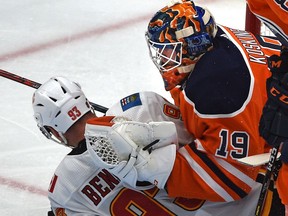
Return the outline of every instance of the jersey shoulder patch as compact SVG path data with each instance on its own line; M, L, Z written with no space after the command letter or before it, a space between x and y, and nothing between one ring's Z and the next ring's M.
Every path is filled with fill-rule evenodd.
M135 93L135 94L130 95L120 100L120 103L123 111L125 111L133 107L137 106L142 105L142 101L141 100L140 95L139 93Z

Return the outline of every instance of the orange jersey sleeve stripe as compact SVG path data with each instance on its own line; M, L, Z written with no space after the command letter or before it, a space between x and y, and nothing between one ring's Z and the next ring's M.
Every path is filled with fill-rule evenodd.
M245 197L247 194L242 188L243 186L243 182L241 181L242 182L241 187L238 187L235 183L235 182L231 180L232 178L232 176L231 175L229 179L225 173L225 169L223 169L223 167L218 166L217 162L215 161L215 157L210 155L205 154L197 150L195 146L191 146L191 150L196 154L198 155L202 163L206 165L206 171L207 173L211 173L210 175L212 176L212 172L220 181L219 184L224 186L222 187L227 189L226 190L226 191L231 190L238 195L238 199L241 198ZM202 167L204 167L203 164ZM249 190L251 189L250 187Z
M245 197L255 183L251 178L243 173L238 169L229 164L223 160L210 155L208 156L204 153L200 152L193 146L190 148L186 146L186 147L179 150L179 154L181 154L183 161L178 162L177 159L174 168L176 170L181 170L181 172L177 172L173 170L172 174L169 179L167 186L169 195L172 196L182 196L184 195L188 198L196 198L207 199L215 201L230 201L239 199ZM181 187L177 187L176 185L181 185ZM179 159L178 154L177 158Z
M195 197L193 198L201 199L205 200L209 198L209 200L214 201L220 201L233 200L231 196L225 192L225 190L216 183L212 177L210 177L207 173L206 177L206 181L202 181L198 174L199 173L203 172L203 168L196 163L192 156L188 161L184 156L189 153L183 148L177 152L177 156L174 165L173 170L167 182L167 187L168 195L172 197L179 197L180 194L181 197L190 198ZM210 185L215 186L213 191ZM194 163L193 170L190 165ZM205 191L205 193L202 192Z

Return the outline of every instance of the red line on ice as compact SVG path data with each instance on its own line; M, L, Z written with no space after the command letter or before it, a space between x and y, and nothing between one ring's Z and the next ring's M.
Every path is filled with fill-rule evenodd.
M60 46L69 42L78 41L87 38L99 35L103 35L103 34L128 27L131 25L134 25L145 20L147 20L152 17L150 16L152 15L145 15L137 17L136 17L132 19L122 21L108 26L104 26L97 28L78 33L75 33L75 34L68 37L59 38L45 43L37 44L12 52L1 55L0 56L0 62L8 61L19 57L31 54L48 49Z
M45 190L35 187L31 185L26 184L12 179L10 179L3 177L0 176L0 185L5 185L11 188L16 189L20 189L20 190L28 192L32 194L35 194L43 196L47 196L48 192Z

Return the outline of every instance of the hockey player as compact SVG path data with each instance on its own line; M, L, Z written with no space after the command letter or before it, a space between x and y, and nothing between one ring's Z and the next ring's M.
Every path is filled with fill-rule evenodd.
M245 196L251 189L247 179L256 179L258 168L249 168L237 163L235 159L264 152L265 141L259 136L258 125L263 107L267 98L265 88L266 79L271 75L267 67L266 57L274 53L279 54L280 44L276 39L267 42L265 38L257 37L248 32L230 28L216 24L214 18L208 10L194 5L192 1L179 2L159 10L150 21L146 36L152 60L158 68L163 78L166 90L170 90L175 102L180 108L184 123L189 132L193 134L196 139L193 145L186 146L187 154L182 153L184 157L195 159L195 172L192 176L187 175L182 179L176 170L184 170L185 166L176 160L173 171L167 184L169 195L178 197L182 193L188 194L187 190L178 188L173 184L189 184L193 183L201 185L200 190L191 189L191 197L200 194L204 196L203 189L205 188L207 199L220 200L229 197L239 199ZM207 187L210 177L217 179L215 187ZM198 165L206 174L196 172ZM221 186L221 192L216 186ZM274 43L273 47L269 42Z
M160 167L151 171L151 177L147 173L147 164L143 167L136 162L136 169L138 173L138 179L147 180L161 188L165 188L170 196L175 197L180 196L190 198L196 198L214 201L228 201L239 200L245 197L251 191L260 167L249 167L238 163L236 159L264 152L265 141L259 134L258 126L263 108L267 99L266 90L266 79L272 75L267 66L266 56L280 53L280 42L275 38L257 37L248 32L227 27L216 24L212 15L208 10L194 5L193 1L172 1L172 3L158 11L149 22L146 37L152 60L160 71L166 90L170 91L175 103L180 109L185 126L195 138L194 142L181 148L177 153L174 161L166 162L166 166L173 164L172 171L166 176L158 176L154 170L161 171Z
M110 116L97 118L86 97L78 84L63 77L53 77L38 88L33 95L33 104L34 116L38 126L46 137L56 142L72 148L71 152L60 163L50 183L48 195L54 214L58 216L66 215L71 216L76 215L91 216L99 215L103 216L153 215L179 215L183 216L204 215L229 215L234 211L238 211L241 216L253 215L260 187L256 184L252 193L244 199L233 202L223 202L217 203L195 199L175 198L169 198L165 190L152 187L144 182L137 189L148 189L138 192L125 187L126 184L103 168L97 165L97 158L91 154L91 139L85 144L84 133L88 134L93 132L93 125L84 131L86 122L104 122L110 120L104 125L116 124L120 124L119 131L110 139L105 141L102 136L101 145L107 147L105 151L109 150L108 141L113 140L121 129L128 134L135 141L143 141L158 139L156 145L168 143L167 147L174 156L175 154L177 140L175 138L178 133L178 144L183 144L192 142L191 134L186 131L182 121L179 109L157 94L150 92L137 93L124 98L110 108L106 114ZM162 159L166 155L158 155ZM154 121L166 121L156 123ZM94 133L99 132L98 128ZM112 115L117 117L109 117Z
M282 80L283 75L288 73L288 6L287 1L264 0L247 0L247 3L250 9L263 23L269 27L272 31L282 42L282 52L280 56L274 55L268 59L269 67L273 74L267 83L267 91L270 96L263 111L262 121L260 123L260 133L270 145L279 146L280 142L284 141L282 148L282 167L279 172L277 183L277 188L283 204L286 206L286 215L288 216L288 195L287 191L288 185L288 140L286 135L288 134L288 122L283 121L287 115L287 107L284 107L280 100L275 100L270 93L271 88L276 84L279 88L282 95L287 95L288 86L284 83L288 81L286 78ZM276 134L274 129L269 123L274 121L280 125ZM276 119L276 116L281 114L284 117ZM282 137L282 139L274 139L277 137L275 136ZM282 131L282 134L278 133Z
M33 104L34 116L38 126L42 132L47 138L72 148L72 150L62 161L55 172L50 184L48 197L49 197L53 211L57 215L112 215L137 215L139 212L144 211L151 215L171 214L188 215L189 211L186 210L186 204L180 199L177 205L178 199L169 199L164 190L160 191L156 188L143 192L138 192L124 188L123 184L115 177L101 167L95 167L92 160L87 153L84 136L85 124L88 119L97 117L90 106L89 102L78 84L63 77L52 77L38 89L35 92L33 96ZM168 120L173 119L181 129L178 134L183 143L191 141L191 136L184 130L178 109L158 95L151 93L141 93L125 98L111 108L108 113L118 112L122 113L124 109L127 118L133 117L139 120L145 119L150 122L154 116L159 119ZM150 106L158 101L158 108L154 113ZM194 205L187 205L187 210Z

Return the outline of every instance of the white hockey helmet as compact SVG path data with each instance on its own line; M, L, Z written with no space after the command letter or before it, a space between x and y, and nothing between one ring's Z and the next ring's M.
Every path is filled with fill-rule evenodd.
M34 112L34 117L40 130L47 138L55 141L62 144L67 144L67 142L63 135L72 125L86 113L91 110L91 107L79 84L68 79L64 77L53 77L43 84L35 91L33 95L32 104ZM56 130L59 134L62 137L63 141L59 141L54 139L51 132L44 126L49 126Z

